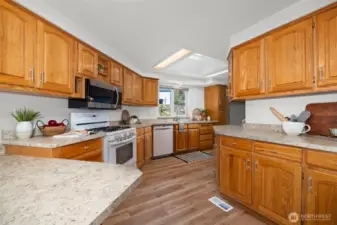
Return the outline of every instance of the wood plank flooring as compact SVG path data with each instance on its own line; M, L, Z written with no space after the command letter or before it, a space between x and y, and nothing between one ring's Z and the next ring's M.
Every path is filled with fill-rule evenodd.
M235 225L261 225L266 224L247 212L240 206L234 205L234 210L228 213L224 212L208 201L210 197L219 196L218 187L215 180L215 167L214 159L209 159L191 163L186 163L173 157L155 160L149 164L144 166L142 170L144 174L141 183L119 207L106 220L102 225L180 225L184 224L203 225L218 225L222 224Z

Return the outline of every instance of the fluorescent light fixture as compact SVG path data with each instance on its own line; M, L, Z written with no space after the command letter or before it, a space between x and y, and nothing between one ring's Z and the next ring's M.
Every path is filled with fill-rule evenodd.
M153 68L158 69L163 69L170 65L171 64L183 58L187 55L193 52L191 51L186 49L182 49L167 58L158 64Z
M220 75L228 72L228 69L225 69L225 70L214 73L206 76L206 77L210 78L208 77L212 77L219 76Z

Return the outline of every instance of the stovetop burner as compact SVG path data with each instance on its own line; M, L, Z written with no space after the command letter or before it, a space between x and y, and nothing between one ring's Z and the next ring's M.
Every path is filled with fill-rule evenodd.
M131 127L129 126L111 126L109 127L102 127L90 129L86 130L89 131L91 133L97 133L102 131L103 132L111 132L118 131L126 129L128 129Z

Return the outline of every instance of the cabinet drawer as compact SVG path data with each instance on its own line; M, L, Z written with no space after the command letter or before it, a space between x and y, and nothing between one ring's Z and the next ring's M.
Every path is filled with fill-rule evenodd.
M136 133L137 131L137 137L140 136L144 135L144 128L137 128Z
M200 124L188 124L188 128L191 129L198 129L200 126Z
M264 155L276 157L285 159L298 162L301 162L302 158L302 149L300 148L293 147L281 145L271 144L267 143L255 142L253 148L255 153L263 154Z
M332 153L317 151L308 150L306 156L307 159L306 160L308 165L311 165L320 167L333 170L337 170L337 155L336 153Z
M251 141L247 139L243 139L231 137L221 137L220 144L223 146L231 147L232 148L239 149L247 151L251 151L252 147Z
M200 134L213 134L213 127L212 126L208 126L206 127L200 127L200 128L199 131L200 129Z
M199 148L200 150L211 149L213 148L213 141L202 141L201 143L200 141Z
M177 130L179 129L179 125L174 125L174 129ZM188 129L188 125L185 124L184 127L184 129Z
M205 135L200 135L200 141L213 141L213 135L212 134L209 134Z
M144 130L145 133L151 133L152 131L152 127L146 127Z
M58 158L70 158L86 153L100 149L99 150L103 149L102 148L102 139L100 138L98 139L92 140L83 142L76 144L63 147L54 149L53 152L53 157Z
M79 160L86 161L99 162L103 162L102 157L102 151L101 149L97 149L97 150L92 151L76 156L70 159Z

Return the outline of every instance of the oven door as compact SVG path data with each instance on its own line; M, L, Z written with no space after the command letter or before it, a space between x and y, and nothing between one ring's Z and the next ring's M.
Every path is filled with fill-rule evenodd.
M118 143L108 142L104 150L104 162L109 163L115 164L119 164L136 165L136 139L134 136L134 138Z

